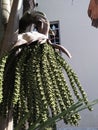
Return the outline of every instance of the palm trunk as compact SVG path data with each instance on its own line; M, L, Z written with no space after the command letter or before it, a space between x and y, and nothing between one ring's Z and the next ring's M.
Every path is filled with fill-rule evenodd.
M14 0L13 3L10 15L8 24L7 25L7 26L4 36L2 43L0 54L1 57L4 53L8 52L11 47L13 34L14 32L14 25L16 17L18 4L19 2L19 0L16 1Z
M11 5L10 0L0 0L0 47L1 49L2 42L1 42L4 35L6 25L8 22L9 17L11 8Z
M8 116L6 118L2 117L0 117L0 130L13 130L13 124L12 111L10 109Z
M17 23L16 24L17 16L17 11L18 3L21 2L22 4L22 0L0 0L0 57L4 54L10 50L14 34L15 30L16 30L15 27ZM6 118L0 116L0 130L13 130L13 121L12 110L9 110L9 113ZM11 6L12 4L12 8L11 10ZM4 4L5 2L6 4ZM4 6L6 5L6 7ZM7 24L7 28L6 26Z
M16 1L16 0L13 1L11 12L9 12L10 16L10 18L8 15L5 11L4 9L6 8L5 5L3 2L5 2L7 5L7 1L8 2L11 2L7 0L6 1L4 0L1 5L4 5L4 6L1 7L5 7L1 10L0 14L1 18L3 15L3 18L0 22L1 27L3 25L3 26L2 30L0 30L1 32L3 29L1 40L2 42L0 50L0 56L2 56L5 52L9 50L11 41L12 40L12 36L14 29L14 25L16 17L18 4L19 0ZM12 110L9 110L9 112L6 118L2 117L0 117L0 130L13 130L13 123ZM10 11L10 7L8 7L9 3L8 3L7 8L8 10L6 11ZM7 26L6 31L4 30L5 28L6 23L8 23ZM2 22L3 20L3 23Z

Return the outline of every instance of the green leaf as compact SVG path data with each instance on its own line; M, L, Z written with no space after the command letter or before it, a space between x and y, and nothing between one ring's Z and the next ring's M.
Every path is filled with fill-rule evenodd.
M41 129L42 130L46 127L52 124L53 124L61 119L62 115L63 116L67 117L64 115L69 114L70 117L71 115L81 111L88 108L89 107L90 107L98 103L98 99L95 100L91 102L87 105L85 105L84 106L83 101L80 101L74 104L67 110L66 110L59 114L54 117L50 118L45 122L41 124L37 125L34 125L37 127L32 126L27 130L36 130L36 129L40 130Z

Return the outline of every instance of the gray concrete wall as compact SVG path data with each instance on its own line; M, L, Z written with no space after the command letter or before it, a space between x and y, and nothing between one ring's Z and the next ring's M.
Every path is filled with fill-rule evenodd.
M84 88L88 95L89 100L93 100L97 98L98 98L98 61L97 57L98 53L98 30L91 26L91 22L87 14L87 10L89 2L88 0L81 0L83 1L78 0L74 0L72 4L72 0L41 0L43 1L37 0L38 4L37 10L45 12L50 21L54 21L59 20L60 22L60 34L61 44L67 48L71 53L72 54L72 58L71 60L69 59L64 55L63 55L67 61L71 64L78 75L81 82ZM92 128L92 130L97 127L98 129L98 106L97 104L94 108L93 112L89 112L88 110L81 112L81 116L82 118L80 122L79 127L83 128L87 128L89 130L89 128ZM67 128L65 129L59 129L62 130L66 130Z

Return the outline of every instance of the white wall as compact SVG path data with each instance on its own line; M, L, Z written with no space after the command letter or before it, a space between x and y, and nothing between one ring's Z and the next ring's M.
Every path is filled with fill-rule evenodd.
M50 21L54 21L59 20L60 22L60 32L61 44L64 45L71 53L73 57L70 61L66 56L64 56L69 63L71 64L78 75L81 82L85 90L88 94L88 98L91 100L98 98L98 73L98 61L97 57L98 53L98 30L91 26L91 22L87 15L87 10L89 2L89 0L73 0L73 4L72 5L72 0L37 0L38 4L37 10L45 12L47 16ZM81 116L82 118L80 122L80 127L97 127L98 129L98 106L97 104L94 108L93 112L90 112L86 110L81 113Z

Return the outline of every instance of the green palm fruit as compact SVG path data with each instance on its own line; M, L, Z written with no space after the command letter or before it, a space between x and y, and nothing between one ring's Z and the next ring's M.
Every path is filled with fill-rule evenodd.
M7 57L8 56L4 56L4 57L0 59L0 104L2 101L2 96L3 98L2 93L2 91L3 87L2 89L3 79L3 75L6 61Z
M54 74L55 76L55 72L56 74L57 77L58 73L59 73L60 76L55 78L57 79L56 80L58 79L58 83L60 83L60 84L57 85L61 87L59 88L62 89L61 92L63 99L64 101L64 98L66 102L64 102L67 109L68 108L74 103L74 102L71 94L67 84L66 83L65 78L64 80L64 76L62 70L62 69L59 64L57 66L56 64L56 69L53 68L53 71L56 70L56 73L55 71ZM54 59L51 59L50 62L52 61L51 65L55 66L53 65L55 64L58 62L56 60L54 57ZM66 95L64 97L63 95L65 94L62 94L64 91ZM67 123L68 123L67 121L66 123L66 119L65 120L66 124ZM55 60L56 62L54 62L53 61ZM69 120L70 124L71 122ZM54 56L53 54L52 56ZM58 71L57 73L57 69ZM64 87L65 85L65 89ZM51 53L52 53L52 52L51 51ZM49 60L49 57L48 58ZM60 72L60 70L61 70L61 71ZM61 83L61 82L62 82L63 83ZM62 85L63 86L61 86L61 85ZM67 97L67 98L66 99L66 97ZM77 114L76 113L76 115L77 115ZM78 119L77 120L78 122Z
M39 42L35 42L31 44L27 46L28 45L23 45L19 47L14 48L7 57L5 57L1 60L0 69L1 74L0 75L0 95L1 93L0 102L0 110L2 114L3 115L7 115L9 110L13 107L13 113L14 127L24 118L27 113L29 114L28 118L26 119L24 124L22 124L20 129L26 130L25 123L29 124L28 125L28 128L33 125L37 122L40 124L45 122L46 121L51 117L53 117L61 112L65 110L67 110L74 104L76 100L81 101L79 100L83 99L85 104L88 104L88 101L87 96L81 85L79 80L76 74L70 66L62 57L51 45L46 43L42 44L37 43ZM77 125L79 120L80 120L80 115L77 113L73 114L73 110L69 115L69 113L60 118L63 119L66 124ZM56 129L55 125L50 125L52 126L46 127L45 126L44 130L52 129ZM67 81L65 76L64 73L64 69L68 77L69 81Z
M87 94L85 92L81 84L77 75L66 61L56 52L56 56L58 61L60 62L62 66L65 70L68 76L72 87L76 97L77 97L78 101L79 100L83 99L85 104L88 104ZM87 108L90 110L92 110L92 108L90 107ZM75 84L78 88L78 91L77 88L75 86ZM82 97L79 96L83 95L82 96Z

